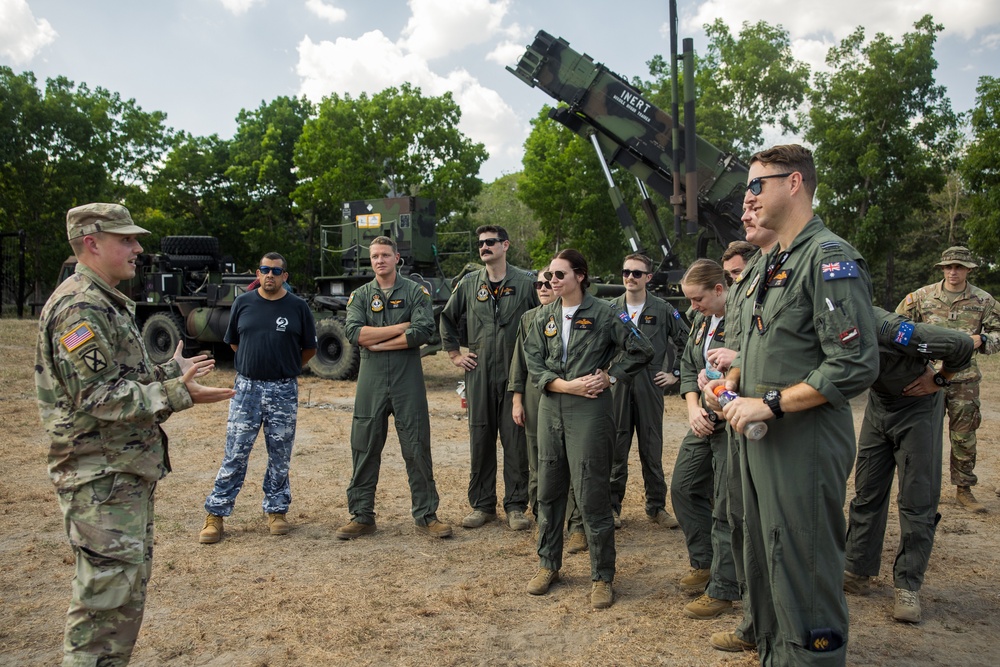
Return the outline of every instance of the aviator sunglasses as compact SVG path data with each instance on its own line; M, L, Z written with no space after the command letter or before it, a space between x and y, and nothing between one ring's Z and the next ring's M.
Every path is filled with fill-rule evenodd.
M787 177L797 172L787 172L789 173L774 174L761 176L750 180L745 189L755 196L760 195L762 191L763 184L762 181L766 179Z
M537 281L533 283L536 290L541 290L543 287L547 289L552 289L551 283L548 281Z
M547 279L545 280L551 281L554 277L559 280L564 280L569 273L562 271L548 271L543 273L543 276ZM575 269L573 272L575 273Z
M479 239L477 242L479 247L481 248L485 246L492 247L498 242L502 243L504 239L496 238L488 238L486 239Z
M261 274L266 275L273 273L276 277L282 275L285 271L282 267L260 266L259 265L258 269Z

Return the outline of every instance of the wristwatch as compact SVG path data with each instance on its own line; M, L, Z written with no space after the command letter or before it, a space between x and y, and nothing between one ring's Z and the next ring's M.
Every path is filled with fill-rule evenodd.
M939 372L938 372L933 375L933 380L936 385L940 387L947 387L951 385L951 381L947 379Z
M611 386L615 385L617 381L616 377L609 374L608 373L609 386Z
M672 371L673 376L679 378L681 374L681 371L678 369L676 369Z
M785 415L780 406L781 391L771 390L766 392L762 400L772 411L776 419L781 419Z

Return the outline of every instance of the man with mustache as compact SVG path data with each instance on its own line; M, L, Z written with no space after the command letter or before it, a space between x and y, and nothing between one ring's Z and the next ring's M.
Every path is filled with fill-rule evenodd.
M497 470L496 443L498 432L503 451L504 508L510 530L525 530L531 526L525 514L528 502L528 463L524 428L515 423L512 415L513 395L508 389L509 370L522 314L540 304L534 289L535 275L509 264L506 258L510 243L507 231L501 226L487 225L476 229L480 257L486 267L463 277L441 314L440 325L443 347L455 365L465 371L465 385L469 416L471 468L468 497L472 512L461 521L464 528L477 528L497 518ZM467 341L468 351L462 354L460 346L463 339Z

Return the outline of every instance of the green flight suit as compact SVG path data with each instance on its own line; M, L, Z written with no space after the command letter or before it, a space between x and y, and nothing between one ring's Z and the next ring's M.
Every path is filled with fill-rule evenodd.
M508 391L512 393L521 393L524 412L524 428L529 469L528 486L528 504L534 517L538 518L537 497L538 471L538 406L542 391L529 381L527 369L524 357L523 342L530 328L532 321L539 308L534 308L522 314L519 326L510 368ZM584 532L583 524L576 506L572 488L569 488L567 503L567 527L570 532Z
M968 283L964 291L958 295L947 292L942 281L921 288L905 297L896 308L896 312L916 322L921 322L961 331L969 335L982 335L983 345L976 351L980 354L993 354L1000 350L1000 313L995 299L988 293ZM974 357L970 367L952 379L952 383L945 391L951 446L950 466L951 484L957 486L975 486L978 480L974 472L977 453L976 432L981 423L980 384L982 376Z
M583 519L589 548L592 580L613 581L615 570L614 522L609 489L615 430L610 391L605 391L593 398L546 391L546 386L555 379L572 380L603 368L616 378L632 377L654 357L651 343L630 323L626 314L622 320L608 303L597 299L588 293L571 319L564 321L561 299L539 309L524 342L525 357L530 379L541 391L538 422L539 469L538 502L538 552L541 567L559 571L563 554L563 531L568 487L572 485ZM563 361L562 326L570 326L567 360Z
M536 276L507 263L505 276L494 292L491 288L486 268L463 276L441 314L440 324L443 349L447 352L459 351L460 327L464 316L469 351L476 354L477 367L465 373L465 385L469 419L471 469L468 493L469 504L474 509L495 514L497 502L496 478L497 474L496 444L498 432L503 451L504 511L525 511L528 504L528 482L529 472L524 429L512 421L512 394L508 389L508 375L522 313L540 305L533 284Z
M740 351L734 366L741 368L739 392L744 397L761 398L769 389L781 390L804 381L828 399L824 404L767 421L768 433L760 440L742 443L746 574L758 649L763 665L845 665L848 636L848 609L842 587L846 529L844 511L847 478L854 462L855 442L850 400L873 383L879 367L868 270L860 254L813 217L787 248L774 248L739 284L746 302L740 311ZM776 267L769 282L765 276L770 266ZM754 308L759 295L761 308Z
M734 633L744 642L756 644L751 605L748 601L744 553L744 513L741 462L741 438L727 423L728 445L726 467L726 495L725 500L729 525L731 533L731 543L734 560L734 570L742 601L742 618ZM740 331L741 321L740 312L744 304L749 303L744 294L747 284L743 280L755 263L761 261L762 254L758 251L749 258L743 272L729 289L726 302L727 332L726 348L739 352Z
M725 421L709 410L710 419L715 419L712 434L704 438L689 429L679 448L671 479L671 500L676 517L685 537L691 568L710 569L711 575L706 592L712 599L735 600L741 598L736 576L726 497L727 458L729 438ZM711 318L699 313L693 319L689 336L680 361L681 370L680 393L682 398L689 392L701 395L698 386L698 373L706 367L705 342L710 336L709 349L726 347L726 319L720 320L715 330L710 330Z
M430 296L422 286L397 273L393 289L382 290L375 279L355 290L348 301L345 329L348 339L356 346L363 326L379 327L411 322L405 333L409 347L405 349L375 352L362 347L351 433L353 475L347 489L348 507L353 521L364 524L375 524L375 495L380 469L382 451L387 437L388 417L392 415L406 468L412 501L411 513L417 525L426 525L435 519L439 498L433 476L428 405L419 348L433 336L435 327Z
M974 346L971 337L961 331L913 322L903 316L875 307L874 311L879 330L879 376L870 390L859 441L855 477L855 496L850 505L845 567L852 574L875 577L879 573L894 471L899 468L899 490L897 499L900 528L899 546L894 564L894 587L912 591L920 591L931 553L936 526L941 516L937 512L941 483L944 392L912 397L902 396L903 389L923 374L931 360L942 360L943 370L957 373L970 367Z
M637 326L654 348L654 357L650 364L629 381L618 382L611 388L616 426L615 458L613 463L611 481L612 502L614 510L620 514L626 489L628 474L628 458L634 433L638 440L638 449L646 497L645 510L648 516L652 517L665 508L667 487L662 464L663 435L664 388L656 385L652 378L659 372L672 373L680 368L680 354L686 343L688 328L678 311L669 303L647 292ZM610 302L615 309L628 312L624 294ZM671 341L676 349L673 355L668 354Z
M175 412L193 406L176 360L156 367L150 360L135 320L135 304L86 265L78 262L74 274L58 286L44 306L39 321L35 370L36 391L42 424L50 438L48 468L64 517L64 525L76 562L64 636L64 664L127 665L143 620L147 586L152 570L154 526L154 493L157 482L170 471L166 437L159 425Z

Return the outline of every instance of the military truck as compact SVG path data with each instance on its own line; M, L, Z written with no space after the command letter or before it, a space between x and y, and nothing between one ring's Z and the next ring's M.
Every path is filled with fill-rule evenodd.
M151 360L155 363L163 363L171 358L179 342L207 345L222 343L228 323L231 304L255 278L254 272L237 273L232 258L221 255L218 238L210 236L168 236L161 239L159 254L144 253L138 257L136 277L118 285L118 289L136 302L136 320ZM70 276L77 261L72 257L64 262L60 280Z
M656 211L646 186L675 206L675 235L680 236L682 219L686 217L688 234L701 229L696 254L705 257L711 241L724 248L729 242L744 238L741 216L748 169L737 157L721 151L694 133L693 42L684 39L686 127L673 121L678 114L675 102L672 116L651 103L629 82L593 59L570 48L568 42L541 30L515 66L506 69L530 86L538 88L565 105L552 109L549 116L590 142L604 171L616 212L633 252L649 253L644 247L611 170L615 165L635 177L643 197L642 209L654 230L662 259L656 269L651 286L673 301L680 293L677 285L684 271ZM676 34L671 30L671 51L676 51ZM675 68L674 99L678 98Z
M395 241L401 256L399 272L423 286L431 296L436 320L447 301L457 278L447 278L440 262L445 255L438 244L436 204L433 200L415 197L397 197L384 199L350 201L343 204L341 224L322 226L320 231L321 275L315 279L316 292L312 299L313 310L332 312L336 317L317 318L318 351L309 364L313 374L330 379L354 379L360 363L360 349L351 345L345 334L342 319L346 313L347 302L352 291L375 278L367 252L371 240L379 236L387 236ZM459 233L466 238L456 240L457 253L471 258L471 237L466 233ZM420 350L422 357L442 349L437 330L434 338ZM476 266L467 264L458 277Z

